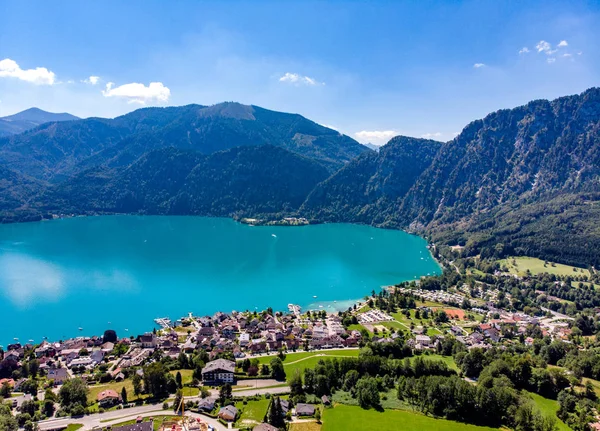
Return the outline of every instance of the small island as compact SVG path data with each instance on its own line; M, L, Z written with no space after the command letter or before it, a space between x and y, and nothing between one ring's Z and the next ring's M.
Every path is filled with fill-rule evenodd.
M267 219L247 218L243 218L239 220L242 223L254 226L303 226L307 225L312 224L309 220L303 217L287 217L280 219Z

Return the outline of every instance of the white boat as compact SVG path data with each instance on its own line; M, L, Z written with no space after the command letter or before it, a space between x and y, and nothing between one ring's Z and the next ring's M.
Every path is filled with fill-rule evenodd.
M274 234L271 234L272 237L276 238L278 237Z

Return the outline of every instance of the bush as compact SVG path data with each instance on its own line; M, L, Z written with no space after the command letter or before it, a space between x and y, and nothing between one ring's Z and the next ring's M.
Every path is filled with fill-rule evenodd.
M83 416L85 413L85 409L81 404L77 404L70 410L71 416Z
M162 406L163 411L164 410L168 410L169 408L169 406L167 402L164 402Z

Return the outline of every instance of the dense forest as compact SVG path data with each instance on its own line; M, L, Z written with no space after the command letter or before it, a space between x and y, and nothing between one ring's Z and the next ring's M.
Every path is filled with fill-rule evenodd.
M306 217L313 222L353 222L412 231L440 243L465 245L464 254L501 257L521 254L581 266L600 265L600 231L597 226L600 187L600 89L594 87L580 94L549 101L537 100L520 107L498 111L467 125L457 137L446 143L399 136L375 152L344 135L302 117L234 103L161 108L144 108L114 119L95 118L42 124L22 133L0 138L0 215L3 222L36 220L53 215L107 213L184 214L271 218L289 215Z

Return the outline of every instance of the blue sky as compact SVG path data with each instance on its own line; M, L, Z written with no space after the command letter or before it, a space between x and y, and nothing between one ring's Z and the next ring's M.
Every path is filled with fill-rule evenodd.
M282 111L298 113L362 141L382 144L394 134L431 137L448 141L468 123L498 109L514 107L533 99L553 98L582 91L600 84L600 4L596 2L561 1L383 2L199 1L105 1L101 2L2 0L0 4L0 117L34 106L54 112L68 112L81 116L116 116L143 106L184 105L192 102L207 105L225 101L236 101Z

